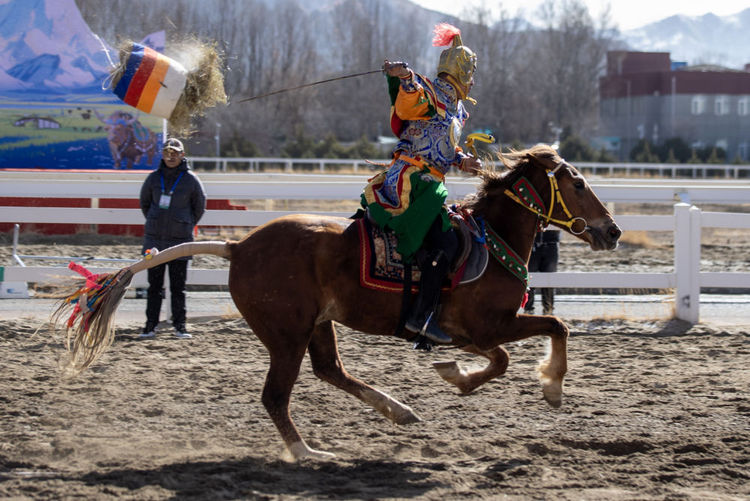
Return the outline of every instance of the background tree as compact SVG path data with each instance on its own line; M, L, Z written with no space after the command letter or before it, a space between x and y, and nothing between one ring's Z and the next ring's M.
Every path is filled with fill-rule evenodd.
M652 146L650 142L642 138L631 151L630 154L630 159L639 163L657 163L661 161L658 155L652 152Z
M655 151L659 156L661 160L667 163L685 163L691 157L691 148L684 140L678 137L673 138L669 138L656 148Z
M461 21L402 0L342 0L326 4L325 10L317 0L200 0L112 0L105 3L100 0L75 0L89 26L112 45L126 38L137 40L160 29L167 31L167 56L184 39L216 40L226 60L225 86L230 105L209 110L205 117L196 121L196 132L187 142L192 154L214 154L216 123L221 123L222 151L240 152L243 138L263 155L280 155L287 142L299 142L301 129L316 145L331 134L343 145L389 135L389 102L383 76L378 74L343 80L243 103L241 99L314 81L381 68L384 59L407 61L416 71L433 78L441 49L430 46L432 27L439 22L450 22L462 29L464 42L477 52L479 61L473 94L479 105L468 107L472 116L466 132L478 130L494 132L502 145L554 141L548 125L551 121L585 139L594 133L598 96L598 78L604 65L606 50L617 42L606 15L595 23L581 0L547 0L538 17L527 22L504 11L493 18L486 3L475 7Z
M598 121L598 78L602 75L606 61L606 53L610 48L617 32L610 26L609 15L606 11L595 25L583 0L546 0L539 9L539 20L544 26L536 35L535 42L529 46L530 52L527 57L533 70L528 81L528 91L537 96L538 102L536 109L544 117L536 133L542 138L547 132L545 124L552 122L564 128L569 127L575 135L590 136Z

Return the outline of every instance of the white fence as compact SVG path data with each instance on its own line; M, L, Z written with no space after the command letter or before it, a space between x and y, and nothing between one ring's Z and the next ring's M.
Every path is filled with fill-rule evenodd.
M221 172L242 169L252 172L273 171L293 172L297 170L327 172L336 172L340 170L357 172L361 170L368 172L373 170L373 164L388 164L390 160L338 159L315 158L309 159L297 159L277 157L241 157L237 158L221 157L190 157L190 161L201 168L214 169ZM575 162L576 167L586 174L614 176L618 175L633 176L637 175L642 176L647 175L669 177L688 177L697 178L720 177L737 179L750 177L750 165L744 164L677 164L655 163L618 163ZM498 161L495 166L501 167Z
M538 287L593 288L675 289L675 311L678 318L694 322L699 321L700 287L750 288L750 273L700 272L700 230L705 227L738 228L750 231L750 214L704 212L690 203L750 204L750 185L739 183L674 183L619 181L593 183L594 189L604 202L655 202L674 204L673 215L617 216L617 222L624 231L674 231L674 271L669 273L627 273L621 272L587 273L578 272L534 273L530 285ZM209 198L242 200L257 199L303 199L326 200L357 199L364 185L364 176L323 176L235 174L203 174L202 178ZM145 173L58 173L55 179L38 180L27 173L1 173L0 197L69 197L136 198ZM93 208L0 207L0 222L18 223L143 224L144 220L139 209L100 209L92 202ZM256 226L290 212L284 211L254 211L208 210L201 221L202 226ZM0 266L0 282L48 282L73 273L59 266ZM228 270L190 269L187 283L203 285L227 284ZM448 185L452 195L457 198L475 190L475 180L466 178L448 178ZM145 276L135 276L133 286L145 286ZM113 266L91 268L96 273L111 271ZM322 214L348 216L350 212L317 212Z

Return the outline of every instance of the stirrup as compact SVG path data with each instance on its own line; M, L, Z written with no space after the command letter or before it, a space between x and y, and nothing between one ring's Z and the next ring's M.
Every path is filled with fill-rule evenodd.
M433 341L421 335L417 335L414 341L412 349L426 352L430 352L434 345Z
M452 338L441 330L437 324L438 323L432 321L434 313L434 310L428 316L421 328L414 324L408 321L405 325L406 329L412 332L416 332L420 335L437 343L444 344L452 343Z

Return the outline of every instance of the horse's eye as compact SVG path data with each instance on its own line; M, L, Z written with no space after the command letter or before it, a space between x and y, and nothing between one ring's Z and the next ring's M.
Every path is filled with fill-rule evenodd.
M582 189L586 186L585 185L584 181L580 180L576 180L573 184L576 189Z

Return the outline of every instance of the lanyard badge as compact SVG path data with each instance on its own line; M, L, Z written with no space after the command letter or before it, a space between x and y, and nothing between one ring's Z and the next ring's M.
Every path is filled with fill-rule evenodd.
M162 193L159 200L159 208L162 209L168 209L170 205L171 201L171 194Z
M161 190L161 195L159 201L159 209L167 209L170 207L171 201L172 196L177 185L185 171L179 173L179 175L172 186L168 194L165 190L165 187L163 173L160 174Z

